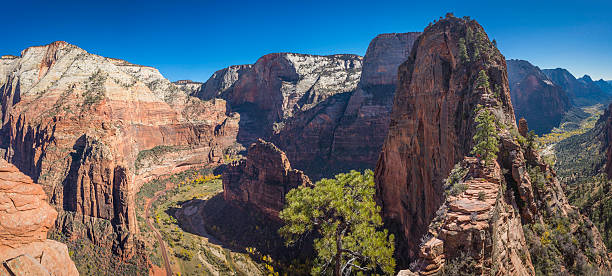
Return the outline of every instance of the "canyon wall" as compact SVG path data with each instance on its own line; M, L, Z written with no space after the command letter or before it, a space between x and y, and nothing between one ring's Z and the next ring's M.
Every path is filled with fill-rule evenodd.
M468 18L459 19L449 14L444 18L430 25L417 40L407 61L400 66L398 87L394 100L389 130L376 170L377 197L387 224L396 234L398 244L396 252L400 268L407 267L422 275L457 269L479 275L529 275L537 273L575 273L591 267L605 271L611 268L600 234L590 221L569 204L552 168L541 160L537 152L518 132L510 95L505 59L477 22ZM484 116L482 112L492 115L499 151L496 157L488 162L470 157L477 126L476 116ZM575 239L584 241L576 245L555 243L552 250L560 263L552 268L546 263L551 257L548 252L543 253L540 242L551 233L541 229L556 229L563 228L554 234L559 240Z
M132 238L138 230L135 221L133 197L147 177L164 170L153 171L138 165L146 161L148 151L161 147L173 152L181 152L180 157L155 165L166 166L165 172L179 165L220 161L219 151L233 143L237 134L239 115L226 112L226 103L222 100L203 101L189 96L177 86L169 82L154 68L132 64L125 61L93 55L73 45L60 41L47 45L27 48L20 57L0 58L0 96L2 100L2 140L0 145L3 157L42 185L62 217L67 214L85 222L89 217L106 219L112 222L116 234L114 240L98 242L108 245L113 244L116 252L127 257L132 254ZM56 223L60 224L73 219L61 219ZM68 229L67 225L58 225L58 229Z
M355 91L342 95L337 95L304 112L299 113L286 123L271 139L286 152L289 158L296 167L302 169L309 175L317 179L323 177L331 177L335 174L348 171L352 169L361 170L374 168L382 145L386 136L397 79L397 68L408 56L414 42L420 33L395 33L379 35L371 41L363 61L362 73Z
M569 98L564 90L552 82L539 68L532 65L527 61L521 60L507 60L508 72L508 78L510 86L510 93L517 118L525 118L536 134L541 135L549 132L553 128L559 126L564 114L571 108L571 103Z
M47 239L47 232L52 227L57 216L57 212L47 203L47 197L41 186L33 182L31 178L23 174L14 166L0 158L0 221L0 263L0 275L79 275L74 263L69 257L68 248L62 243Z

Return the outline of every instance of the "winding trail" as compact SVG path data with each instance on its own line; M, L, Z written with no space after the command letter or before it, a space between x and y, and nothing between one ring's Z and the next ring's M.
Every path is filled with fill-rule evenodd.
M164 190L156 192L154 195L154 197L148 200L145 207L145 211L146 223L149 228L153 231L155 236L159 243L162 251L162 255L164 260L164 265L166 272L167 276L171 276L173 275L166 249L165 244L161 235L157 229L153 225L153 220L150 216L149 211L152 204L154 202L162 195L171 188L167 186Z

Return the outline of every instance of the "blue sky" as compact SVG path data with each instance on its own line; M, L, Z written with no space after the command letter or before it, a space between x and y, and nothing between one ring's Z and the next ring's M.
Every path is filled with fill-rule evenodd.
M578 77L588 73L595 79L612 79L612 1L413 1L307 1L126 1L10 1L2 0L2 35L0 41L0 54L17 54L29 46L46 44L58 40L65 40L95 54L122 59L135 63L156 67L170 80L188 79L204 81L215 71L234 64L254 63L261 55L274 52L293 52L313 54L353 53L363 55L371 39L380 33L422 31L427 24L448 12L454 12L456 16L468 15L480 22L491 38L495 38L502 53L508 58L525 59L542 68L564 67Z

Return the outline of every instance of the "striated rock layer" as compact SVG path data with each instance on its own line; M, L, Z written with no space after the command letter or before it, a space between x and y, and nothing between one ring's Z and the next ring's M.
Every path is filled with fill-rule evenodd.
M362 170L374 167L387 132L393 99L397 82L397 67L407 59L413 44L420 33L412 33L401 33L381 34L372 40L364 57L361 77L355 91L347 94L336 95L308 110L298 114L273 136L272 140L284 150L294 165L315 178L329 177L337 173L353 169Z
M362 58L355 55L339 55L323 56L288 53L275 53L260 57L254 65L247 65L233 66L218 71L205 83L197 94L202 99L222 98L227 101L231 111L237 112L241 115L240 128L238 135L238 141L244 145L248 145L257 139L269 137L275 130L280 129L289 118L293 117L296 112L307 110L330 97L337 94L353 91L357 85L361 72Z
M146 177L151 173L150 168L143 166L160 147L169 152L183 151L182 157L162 164L169 170L186 162L195 154L209 157L203 162L219 162L219 151L233 143L237 134L239 115L227 114L224 100L204 101L189 96L177 86L167 80L154 68L131 64L125 61L93 55L73 45L61 41L24 50L18 58L0 58L0 94L2 106L1 148L3 156L44 187L53 205L84 222L94 217L111 221L116 236L110 241L91 238L101 245L114 246L116 252L126 256L132 255L132 236L138 231L135 220L133 197ZM99 234L92 224L87 223L92 229L83 232ZM69 230L69 225L58 225L58 229ZM60 219L59 224L73 219Z
M508 78L510 86L510 92L517 119L523 117L530 123L530 125L537 135L550 132L551 129L558 126L561 121L563 116L571 107L571 102L565 91L560 87L556 85L538 68L523 60L507 60L508 72Z
M0 275L80 275L69 256L66 245L52 240L47 240L47 232L52 227L57 216L57 212L46 202L47 197L40 185L34 183L31 178L23 174L15 167L3 159L0 160L0 260L3 264L0 268Z
M288 159L284 153L273 144L259 139L249 147L247 158L231 163L222 175L224 199L229 202L252 205L272 218L278 219L278 215L285 203L285 196L288 191L294 188L313 185L308 177L301 171L292 169Z
M510 97L505 59L488 38L482 27L474 20L456 18L450 14L445 18L428 27L415 43L409 59L400 66L398 89L395 96L389 131L376 169L377 197L387 224L398 233L398 255L400 266L407 267L408 261L413 261L412 269L419 274L428 275L443 270L451 271L461 266L462 261L473 260L465 268L478 275L529 275L537 272L564 273L564 269L582 269L588 264L603 270L610 270L610 264L605 254L606 250L596 229L568 203L553 170L541 160L536 151L529 145L519 144L523 139L519 136ZM475 118L477 112L487 111L494 116L499 137L499 154L489 167L477 160L469 157L476 127ZM542 260L546 258L538 247L542 237L548 235L540 227L561 228L564 239L574 238L586 241L568 250L559 245L556 250L563 251L563 259L555 272L550 272Z

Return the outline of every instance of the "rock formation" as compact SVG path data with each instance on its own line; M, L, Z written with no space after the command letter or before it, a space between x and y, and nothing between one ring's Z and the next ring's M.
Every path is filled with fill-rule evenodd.
M172 83L175 85L181 90L188 95L192 95L195 94L200 91L203 84L204 83L188 80L179 80Z
M41 186L33 182L31 178L23 174L15 167L3 159L0 159L0 259L0 275L80 275L70 257L66 245L52 240L47 239L47 232L52 227L57 216L57 212L46 202L47 197Z
M312 185L308 177L301 171L292 169L288 159L284 153L273 144L259 139L249 147L246 159L235 161L229 165L222 175L223 189L223 195L225 200L229 202L252 205L272 218L278 219L278 215L285 203L285 196L288 191L294 188Z
M59 223L70 221L64 215L77 216L73 219L86 221L90 218L101 218L111 221L116 234L113 241L97 241L102 245L114 245L115 251L125 256L130 256L132 235L137 232L134 214L134 196L145 178L152 173L150 168L137 165L146 161L151 150L163 147L170 152L182 152L176 159L169 160L159 157L155 164L169 170L179 165L188 164L196 155L207 157L193 162L214 162L219 160L219 150L233 143L237 134L239 115L227 114L224 100L203 101L189 96L177 86L168 81L154 68L132 64L122 60L107 58L91 54L73 45L61 41L24 50L19 58L0 58L0 86L2 129L1 152L5 158L42 185L56 207L61 210ZM58 229L69 229L64 225L58 225ZM95 233L94 229L79 232Z
M356 90L348 95L337 95L304 112L298 114L273 136L272 140L284 150L293 164L315 178L330 177L335 174L353 169L361 170L374 167L387 132L393 99L397 82L397 68L408 56L414 42L420 33L395 33L379 35L371 41L363 61L363 70Z
M397 252L401 267L412 261L411 269L423 275L464 266L479 275L525 275L549 270L542 262L543 257L536 245L544 234L539 227L565 227L562 235L587 240L569 252L560 246L563 258L556 271L562 273L567 270L582 269L586 263L607 271L611 267L597 229L569 205L553 170L541 160L536 151L528 145L521 145L510 97L505 60L477 22L468 18L460 19L450 15L430 25L416 41L409 58L399 69L399 84L395 97L389 132L376 168L377 197L388 226L397 233ZM489 112L494 116L496 132L499 136L499 154L486 166L481 160L470 158L476 126L475 117L479 112ZM596 252L592 258L585 255L591 246ZM460 262L473 260L468 266Z
M276 53L263 56L252 65L233 66L216 72L203 86L198 94L200 98L205 99L219 97L227 101L231 110L241 114L240 129L238 136L238 142L245 144L250 144L258 138L270 137L275 130L282 128L283 124L297 112L309 109L333 95L353 91L360 77L362 58L355 55L342 55L322 56L287 53Z
M547 133L553 128L558 126L564 114L570 109L571 105L570 101L565 91L560 87L556 85L538 68L523 60L507 60L508 76L510 87L510 93L516 116L518 118L524 117L529 121L532 128L539 135Z
M590 77L586 75L579 79L576 79L570 72L565 69L559 68L554 69L545 69L541 71L548 76L554 83L564 89L567 93L572 103L578 106L584 106L593 105L599 103L607 103L610 99L610 95L601 89Z

